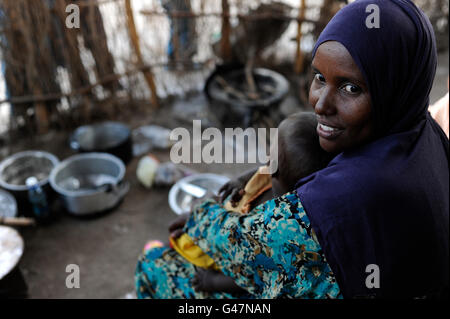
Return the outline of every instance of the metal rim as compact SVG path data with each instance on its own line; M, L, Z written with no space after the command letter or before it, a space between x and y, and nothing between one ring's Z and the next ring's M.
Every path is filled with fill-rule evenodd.
M101 159L111 161L119 167L119 173L117 177L115 177L118 185L120 181L122 181L125 175L125 166L123 162L117 157L108 153L99 153L94 152L90 153L85 153L71 156L60 163L53 169L50 175L49 181L51 186L55 191L61 195L69 197L90 195L95 194L103 192L99 190L83 190L71 191L63 188L59 186L56 182L56 175L64 169L70 164L76 161L90 159Z
M43 157L48 159L52 162L53 166L53 170L60 162L58 158L52 154L44 151L34 150L28 150L30 151L25 151L13 154L5 159L0 163L0 186L8 190L15 191L27 191L27 185L16 185L10 184L4 181L1 177L5 168L9 166L12 162L19 158L29 156L39 157ZM49 176L45 179L38 182L41 187L47 183L49 179Z
M270 77L275 81L277 93L267 98L254 101L236 101L225 98L225 94L216 94L208 89L211 97L223 103L238 103L246 107L251 108L264 108L269 106L283 99L287 94L289 90L289 83L285 77L279 73L275 71L269 69L263 68L257 68L253 70L254 74L266 77ZM228 74L235 74L242 73L244 69L239 69L235 70L231 70Z
M196 174L185 177L181 179L176 183L172 186L169 192L169 206L171 207L172 211L176 213L178 215L180 215L185 212L181 210L176 203L176 197L179 191L180 191L179 182L188 182L188 183L200 177L208 178L209 177L213 178L217 180L223 180L223 184L227 183L231 179L225 176L212 173L202 173L200 174Z

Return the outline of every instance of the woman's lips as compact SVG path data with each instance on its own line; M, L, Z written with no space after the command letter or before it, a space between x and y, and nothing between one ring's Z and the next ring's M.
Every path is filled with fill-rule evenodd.
M317 128L317 132L319 136L325 139L334 139L340 135L344 130L344 129L339 128L335 127L322 123L319 122Z

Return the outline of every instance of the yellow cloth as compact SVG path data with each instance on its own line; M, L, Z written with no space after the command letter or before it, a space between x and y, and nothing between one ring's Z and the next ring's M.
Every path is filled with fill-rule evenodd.
M228 211L237 212L245 214L250 210L251 203L263 193L272 187L271 180L271 176L268 172L268 168L265 166L259 168L246 185L244 189L245 193L236 207L233 207L229 201L225 204L225 208ZM198 247L187 234L182 234L178 239L171 238L169 239L172 247L182 256L190 262L195 265L202 268L220 270L212 258L211 258Z
M198 247L186 233L185 233L176 239L172 238L169 239L172 247L182 256L187 260L193 264L199 267L209 269L214 269L219 270L213 259L211 258Z

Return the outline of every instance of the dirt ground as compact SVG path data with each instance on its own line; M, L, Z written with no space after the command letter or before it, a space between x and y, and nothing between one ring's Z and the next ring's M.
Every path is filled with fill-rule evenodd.
M156 239L167 241L168 235L167 226L176 216L171 210L168 203L168 188L148 190L139 184L135 174L138 158L135 158L127 167L126 180L130 182L131 189L119 207L99 217L84 219L72 217L65 213L61 213L58 219L52 225L22 230L26 249L20 265L29 288L29 297L34 298L134 298L133 274L138 256L147 240ZM67 273L65 272L67 264L77 264L80 268L80 289L68 289L65 284ZM201 165L194 168L200 172L223 173L231 177L239 170L218 166L214 168L208 165ZM155 153L162 160L168 160L168 153Z
M69 215L62 210L58 213L57 219L50 225L19 229L25 241L25 251L19 266L27 283L29 298L134 298L134 272L137 259L146 241L150 239L166 240L168 236L167 226L176 216L171 210L168 203L168 188L148 190L139 184L135 173L139 158L134 158L127 166L126 179L132 187L120 206L106 214L93 218L76 218ZM68 134L53 132L39 138L18 141L9 145L7 151L2 152L1 157L26 149L40 149L48 151L58 156L62 160L73 154L67 143ZM430 102L435 101L447 92L448 61L448 52L440 54L437 75ZM249 164L234 165L226 164L200 164L189 166L200 172L212 172L233 177L253 165ZM156 123L172 128L177 123L171 120L170 107L144 118L138 114L129 126L136 127L143 124ZM80 288L66 288L66 266L70 264L77 264L80 268ZM152 152L162 161L169 160L169 151ZM200 95L195 102L186 102L184 106L187 109L199 106L192 103L203 103L204 99ZM291 98L282 106L291 111L296 109Z
M106 213L89 218L81 218L68 214L57 201L54 221L50 224L18 229L23 237L25 244L25 250L19 266L28 287L28 298L134 298L134 272L137 260L145 243L152 238L168 242L168 224L177 216L170 208L168 201L168 193L171 187L147 189L140 184L136 176L136 169L140 157L136 157L127 165L125 180L130 183L130 190L118 207ZM2 153L12 154L25 150L43 150L51 153L63 160L76 153L67 145L70 132L52 132L40 137L25 139L9 145ZM157 124L172 128L182 125L189 129L193 126L173 119L173 114L182 106L187 110L205 107L206 100L200 93L186 100L177 101L170 105L165 106L158 111L147 114L148 118L142 118L142 114L138 114L127 124L132 128L145 124ZM186 164L189 168L202 173L215 173L233 177L256 164ZM80 270L80 288L66 288L66 267L70 264L77 264ZM162 162L170 161L170 154L169 150L150 152ZM2 160L6 154L1 154Z

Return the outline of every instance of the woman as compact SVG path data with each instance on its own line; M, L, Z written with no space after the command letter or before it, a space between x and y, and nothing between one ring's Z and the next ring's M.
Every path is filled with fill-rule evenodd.
M236 284L247 292L248 297L270 298L281 297L309 298L402 297L409 298L433 296L448 288L449 171L448 164L448 139L427 111L429 94L435 73L437 56L432 28L424 14L409 0L359 0L343 8L330 22L320 36L313 51L315 75L310 92L310 101L319 119L318 131L321 148L337 155L326 168L299 181L296 190L260 205L244 217L225 212L222 205L212 200L205 202L192 213L184 228L190 237L215 260L225 275L233 278ZM196 272L174 256L168 248L151 249L138 263L136 279L139 297L237 297L218 292L209 294L195 291L189 282ZM366 26L366 7L372 4L379 6L379 29Z

